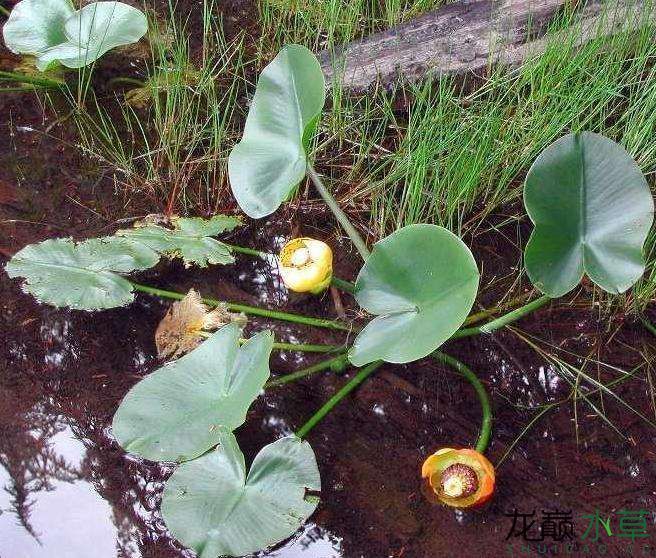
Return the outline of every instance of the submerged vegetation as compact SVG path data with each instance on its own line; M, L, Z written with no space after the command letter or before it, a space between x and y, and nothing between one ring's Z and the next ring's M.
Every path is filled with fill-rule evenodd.
M655 170L656 90L652 81L656 58L652 22L636 21L634 29L580 46L572 13L556 24L573 29L548 44L546 52L514 70L493 68L482 85L447 76L355 98L334 82L328 93L316 51L403 19L438 3L392 1L380 9L356 1L286 6L279 2L261 3L258 12L265 29L279 9L289 14L276 33L256 39L240 32L227 39L220 21L212 22L213 4L203 3L201 44L191 44L186 25L151 21L149 40L151 57L139 78L121 75L94 89L93 76L75 83L65 76L43 89L56 107L65 107L78 132L82 150L113 170L115 181L130 191L147 194L162 213L106 236L77 242L64 237L26 246L11 258L5 270L41 303L80 310L102 310L130 304L136 292L179 300L157 329L176 341L170 347L158 344L159 354L180 357L144 377L125 395L113 418L112 434L124 450L147 460L175 462L176 468L164 487L161 511L170 533L202 557L237 556L267 548L292 535L316 510L321 483L316 457L306 437L325 416L385 363L405 364L428 357L454 370L474 388L481 406L481 428L474 448L443 448L426 457L420 474L429 499L458 508L478 507L492 499L497 481L494 467L484 455L491 437L492 411L485 386L466 364L441 350L451 340L490 334L569 294L585 280L609 298L626 292L625 309L639 313L656 298L652 179ZM138 283L131 275L153 268L163 258L181 258L185 267L233 264L235 252L276 263L289 290L318 295L330 287L352 295L359 308L355 319L329 319L201 298L194 290L186 295ZM313 186L363 261L354 283L333 275L333 252L328 244L306 237L289 240L278 256L217 239L241 225L240 219L217 213L238 208L251 218L262 218L307 197L306 184ZM350 367L355 373L295 432L262 447L248 471L234 431L246 422L250 406L265 391L322 371L341 372ZM525 231L529 220L533 225L529 240L522 239L523 265L507 290L525 276L539 294L473 314L481 279L480 265L468 245L484 230L516 224ZM344 335L342 345L281 344L268 329L243 339L244 313L334 330ZM41 71L53 60L74 69L109 51L90 34L77 48L80 57L50 56L52 45L15 51L38 56ZM272 350L326 352L325 361L270 380L269 360ZM546 353L578 396L582 372ZM292 37L308 44L288 44L263 68L269 45ZM129 38L110 40L111 48L136 41L146 30L141 20ZM11 72L12 77L40 90L36 79ZM201 212L212 217L178 218L177 212ZM592 388L612 395L610 388L596 380ZM537 353L543 350L529 338L525 340ZM489 220L503 211L501 224Z

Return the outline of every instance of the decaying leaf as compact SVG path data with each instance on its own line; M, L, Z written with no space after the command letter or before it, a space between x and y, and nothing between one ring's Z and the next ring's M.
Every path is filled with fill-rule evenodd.
M203 339L202 333L204 332L216 330L229 323L236 323L242 326L246 324L246 316L241 313L230 312L224 304L211 310L204 304L200 294L192 288L183 299L173 304L158 326L155 335L155 341L159 358L167 359L175 359L189 352L197 347Z

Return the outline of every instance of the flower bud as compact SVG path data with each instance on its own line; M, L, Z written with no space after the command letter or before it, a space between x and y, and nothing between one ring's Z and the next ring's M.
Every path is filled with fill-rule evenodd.
M328 287L332 278L332 252L329 246L324 242L309 238L298 238L290 241L281 249L279 260L281 277L286 287L294 292L310 292L317 295Z

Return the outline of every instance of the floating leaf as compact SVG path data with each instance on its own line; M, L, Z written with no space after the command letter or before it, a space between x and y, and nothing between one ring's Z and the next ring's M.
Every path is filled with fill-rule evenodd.
M557 140L541 153L531 168L526 179L524 194L526 209L535 227L525 251L525 264L530 279L539 290L552 297L562 296L575 288L585 273L600 287L610 293L624 292L644 273L643 245L653 222L654 203L647 182L634 160L620 145L598 134L584 132L579 134L571 134Z
M372 252L359 274L356 282L355 297L360 306L370 313L377 315L358 335L349 353L349 360L358 367L377 360L397 363L411 362L428 355L448 339L464 322L476 297L479 275L475 260L466 245L447 229L433 225L421 224L404 227L375 244Z
M10 50L16 53L34 55L37 59L37 67L44 71L50 63L57 61L70 68L78 68L88 65L113 48L138 41L147 32L147 21L145 16L140 10L120 2L97 2L88 4L77 12L67 0L22 0L13 9L3 29L4 42Z
M261 73L246 122L242 141L236 145L229 157L228 166L230 182L234 196L245 213L254 218L261 218L274 212L305 176L307 161L307 146L314 132L325 101L325 87L323 74L316 58L307 48L297 45L287 45Z
M229 246L211 237L233 229L242 223L237 218L223 215L218 215L209 219L193 218L178 218L173 220L174 230L157 225L150 225L117 231L117 235L146 245L158 252L171 256L182 256L186 266L193 264L205 267L209 264L229 264L235 261Z
M112 237L85 240L77 244L70 239L52 239L27 246L14 255L7 265L6 270L9 277L25 277L24 290L34 296L39 302L76 309L91 310L110 308L125 305L133 300L131 282L116 273L127 273L152 267L159 259L159 255L148 247Z
M234 429L243 424L248 409L260 392L269 376L269 357L273 344L273 335L267 331L258 333L240 348L239 343L240 328L234 324L225 326L194 350L178 360L168 364L147 376L133 387L123 399L114 417L113 432L120 445L127 451L155 461L181 461L196 458L219 442L219 426Z
M155 341L159 358L166 359L176 358L196 348L203 339L203 332L212 331L233 322L241 326L246 325L246 318L244 314L230 312L224 303L211 310L204 304L200 294L192 288L182 300L174 302L165 316L160 322L155 333Z
M167 482L163 496L161 510L168 529L182 543L195 550L199 558L216 558L220 556L242 556L273 545L291 536L317 508L318 497L306 495L306 490L320 491L320 478L315 456L309 444L293 436L282 438L264 447L255 458L247 477L244 459L233 434L225 429L220 429L220 446L215 450L192 461L180 465Z

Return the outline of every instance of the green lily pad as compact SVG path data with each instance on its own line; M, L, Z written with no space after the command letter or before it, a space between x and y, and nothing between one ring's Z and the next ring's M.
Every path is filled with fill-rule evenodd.
M16 53L34 55L37 59L37 67L43 71L53 62L58 62L73 69L89 65L111 49L138 41L147 32L147 21L145 16L140 10L120 2L107 1L91 3L76 11L68 0L22 0L13 9L3 29L5 43L9 49Z
M23 289L34 296L39 302L61 307L83 310L98 310L126 305L133 300L132 285L128 280L117 274L147 269L155 265L159 259L159 255L148 247L113 237L107 237L88 240L77 244L70 239L52 239L27 246L15 254L5 267L9 277L25 277Z
M325 89L324 78L318 60L307 48L297 45L287 45L261 73L246 122L243 138L230 154L228 164L230 184L234 195L242 210L252 218L261 218L274 212L289 196L305 176L307 163L307 146L314 132L325 101Z
M195 551L200 558L216 558L220 556L242 556L271 546L291 536L317 508L318 497L306 495L306 490L320 491L320 478L315 456L309 444L293 436L282 438L264 447L254 459L250 472L246 475L244 457L232 433L221 428L219 448L192 461L180 465L167 482L163 495L161 511L168 528L177 539Z
M194 350L178 360L166 365L145 377L127 393L115 414L113 422L113 433L120 445L127 451L154 461L185 461L199 456L218 443L220 427L234 429L244 423L249 407L258 396L269 376L269 357L273 344L273 336L269 331L261 332L239 347L240 328L234 324L225 326Z
M158 252L172 257L179 256L183 258L185 265L189 266L194 264L204 268L209 264L218 264L223 265L233 263L234 257L229 246L211 237L232 230L241 224L240 220L234 217L218 215L209 219L193 218L181 218L174 220L174 229L170 229L157 225L152 225L117 231L117 235L145 245Z
M606 137L590 132L570 134L554 142L541 153L531 168L526 179L524 194L525 207L535 227L525 250L525 263L528 275L535 286L544 293L552 297L562 296L577 286L584 274L604 290L611 293L623 292L636 282L644 272L643 246L653 222L654 202L645 178L636 163L622 147Z
M349 353L349 360L358 367L377 360L395 363L406 363L427 356L453 335L465 320L475 300L479 281L479 274L476 263L468 247L455 235L443 227L425 224L405 226L376 244L356 280L355 297L362 308L376 316L358 335Z

